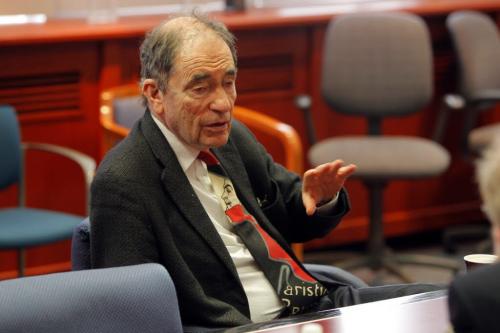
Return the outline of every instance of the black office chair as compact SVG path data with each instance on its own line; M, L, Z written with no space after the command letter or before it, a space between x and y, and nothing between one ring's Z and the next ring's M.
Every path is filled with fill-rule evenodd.
M449 153L440 145L426 138L405 136L381 135L381 122L386 117L398 117L412 114L420 110L430 101L433 92L432 55L429 33L423 20L413 14L395 13L365 13L341 16L331 20L325 37L321 89L326 103L335 111L348 115L365 117L368 123L368 135L333 137L313 143L308 155L310 163L315 166L337 159L356 164L358 168L352 177L361 180L369 191L370 225L367 255L362 258L338 264L347 270L364 265L376 270L384 268L405 281L413 280L401 271L398 265L403 263L427 265L455 270L459 270L459 263L448 258L413 255L396 255L386 246L383 231L383 190L389 181L401 179L414 179L438 176L446 170L450 162ZM310 139L315 139L307 98L300 97L297 104L303 108Z

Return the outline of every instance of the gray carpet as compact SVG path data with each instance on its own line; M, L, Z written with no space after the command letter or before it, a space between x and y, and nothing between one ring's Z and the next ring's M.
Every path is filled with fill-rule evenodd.
M463 256L467 254L482 252L486 251L480 250L484 242L484 238L466 239L461 239L454 242L454 251L445 251L443 244L443 236L441 232L435 232L388 240L388 243L395 253L408 254L421 254L451 258L458 262L463 271ZM306 251L304 257L304 261L308 263L314 263L334 265L347 259L354 258L364 252L364 244L355 244L352 245L333 248L326 250ZM416 282L447 284L450 282L454 275L453 271L447 269L416 265L401 265L402 270ZM350 271L359 277L370 285L379 285L401 283L402 281L395 276L384 270L377 271L373 271L367 268L358 268Z

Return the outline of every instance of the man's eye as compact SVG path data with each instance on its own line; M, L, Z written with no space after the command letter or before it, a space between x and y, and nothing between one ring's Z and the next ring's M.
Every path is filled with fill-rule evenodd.
M232 88L234 85L234 80L229 80L224 82L224 86L228 88Z
M203 94L207 92L208 91L208 87L206 86L197 86L199 87L195 87L191 90L196 94Z

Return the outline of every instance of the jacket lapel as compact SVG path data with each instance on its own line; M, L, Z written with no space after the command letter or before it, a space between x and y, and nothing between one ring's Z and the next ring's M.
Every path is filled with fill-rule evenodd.
M260 208L250 182L249 178L242 160L236 148L229 141L229 143L219 148L212 150L224 168L236 189L238 198L247 210L251 214L260 222L266 225L270 223L265 215Z
M213 224L204 209L189 182L178 161L174 152L161 132L152 119L150 113L146 112L141 125L143 133L157 159L162 163L164 167L161 178L164 188L169 195L171 199L185 218L197 232L202 239L209 245L220 259L237 279L237 272L233 262L223 242Z

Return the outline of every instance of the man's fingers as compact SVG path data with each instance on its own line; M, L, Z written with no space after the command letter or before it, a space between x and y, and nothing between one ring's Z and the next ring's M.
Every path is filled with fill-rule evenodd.
M342 166L344 161L340 160L335 160L335 161L328 163L327 163L320 165L313 169L315 177L314 178L326 176L337 175L339 170Z
M348 177L354 173L356 169L356 165L352 164L345 166L339 168L338 173L338 175L344 177L342 178L346 178Z
M354 164L350 164L346 166L343 166L344 161L340 160L336 160L329 163L323 164L313 169L308 170L304 174L304 181L309 185L317 186L318 182L323 184L339 180L344 181L348 177L356 170L356 166Z

